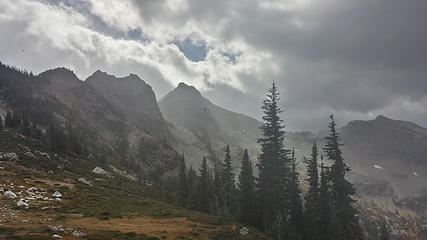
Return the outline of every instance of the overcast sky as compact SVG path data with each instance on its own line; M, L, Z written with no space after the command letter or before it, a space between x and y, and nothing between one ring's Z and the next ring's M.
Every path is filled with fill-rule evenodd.
M329 114L334 113L341 126L354 119L371 119L381 114L394 118L410 120L427 127L427 1L421 0L207 0L6 0L0 0L0 61L38 73L48 69L62 66L72 69L82 81L98 69L120 76L136 73L153 87L158 99L182 82L195 86L213 102L225 108L259 118L261 98L274 80L278 85L281 95L281 104L285 110L283 116L289 130L320 130L326 128Z

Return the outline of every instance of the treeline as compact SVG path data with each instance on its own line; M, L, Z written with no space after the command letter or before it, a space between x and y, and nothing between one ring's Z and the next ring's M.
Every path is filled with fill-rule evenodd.
M203 158L201 168L197 170L186 167L184 158L181 158L179 169L178 183L177 191L184 204L190 208L240 221L263 230L269 236L273 239L308 240L355 240L362 239L362 232L359 222L358 212L355 207L353 197L355 190L353 186L345 177L346 173L350 171L342 156L340 138L333 115L329 124L329 135L326 139L326 144L322 149L326 159L319 159L319 150L315 142L313 144L311 156L303 159L307 169L307 176L304 180L308 187L306 193L302 196L300 179L296 162L295 151L284 147L284 125L279 115L282 111L278 105L279 97L277 87L273 84L262 104L264 125L262 126L263 136L257 140L261 147L258 165L258 176L254 175L253 167L247 150L244 150L240 172L236 183L229 145L225 149L225 156L222 164L208 168L206 158Z

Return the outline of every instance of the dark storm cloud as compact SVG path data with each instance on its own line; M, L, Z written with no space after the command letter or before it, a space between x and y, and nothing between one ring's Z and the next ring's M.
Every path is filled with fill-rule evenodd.
M0 30L9 35L7 43L0 46L0 53L6 62L37 71L60 65L73 68L84 78L98 68L118 75L137 74L154 87L158 97L162 97L180 81L195 85L214 102L226 108L259 118L261 114L259 107L261 99L274 80L281 90L281 103L285 111L283 116L289 129L304 129L315 130L324 129L330 113L334 113L341 124L354 119L369 119L381 114L396 118L410 120L427 126L427 30L427 3L423 0L327 0L323 1L305 0L249 0L245 1L173 0L128 0L105 2L97 0L83 0L15 1L0 0L0 6L10 6L9 10L22 9L30 13L22 16L0 10ZM24 47L29 49L24 59L15 52ZM49 26L49 19L60 19L51 22L54 26ZM4 34L0 41L7 42Z
M299 128L300 116L320 111L327 116L328 112L341 113L345 119L352 117L368 118L383 111L393 112L394 117L403 118L409 117L403 115L409 109L401 109L402 115L396 114L392 107L400 108L399 102L408 101L409 105L415 103L423 103L427 94L427 30L424 25L427 21L427 2L420 0L411 1L389 0L335 1L331 0L313 3L310 7L295 10L259 7L259 1L246 1L242 3L223 1L213 3L209 1L190 2L186 15L188 20L194 18L207 24L213 24L220 19L227 22L218 37L226 41L241 40L258 49L270 52L281 65L281 72L271 78L257 75L258 81L262 82L265 90L274 79L283 91L283 102L293 115L285 116ZM254 111L253 104L242 104L235 108L259 117L259 111ZM211 97L218 102L224 102L224 94L219 92L226 92L223 86L218 88L218 97L211 92ZM243 101L251 101L239 95L230 95ZM421 117L412 118L418 120L427 117L424 111L419 113ZM254 92L252 96L261 97L261 92ZM242 78L250 89L252 83ZM321 124L311 123L311 127L317 127ZM422 120L421 124L427 125L427 120ZM241 106L248 105L244 111Z

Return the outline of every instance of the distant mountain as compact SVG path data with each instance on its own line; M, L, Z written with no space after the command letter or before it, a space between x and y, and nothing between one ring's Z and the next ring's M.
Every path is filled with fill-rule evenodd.
M416 194L427 189L427 129L413 123L405 121L395 120L383 116L379 116L375 119L366 121L358 120L352 121L340 129L343 146L343 154L346 161L350 166L352 170L349 177L358 187L360 194L373 196L400 197ZM285 145L295 147L300 160L304 156L309 156L311 147L313 142L317 143L319 147L323 147L325 143L324 137L328 135L326 131L317 133L305 132L295 132L287 133L285 140ZM299 167L303 170L304 166L300 161Z
M383 179L391 183L395 190L395 194L402 195L408 195L415 194L427 187L427 129L410 122L391 119L383 116L378 116L376 119L368 121L352 121L342 128L343 135L344 151L345 155L355 172L359 172L378 179Z
M206 98L203 97L197 89L184 83L180 83L177 88L169 93L159 101L159 106L162 113L166 120L172 123L170 130L175 139L174 144L178 151L184 152L187 156L187 160L197 168L200 164L202 156L209 156L210 160L214 162L222 159L222 150L227 144L231 145L236 161L237 166L240 161L240 156L243 148L248 148L254 157L258 151L257 138L261 133L258 127L262 124L257 120L239 113L232 112L215 105Z

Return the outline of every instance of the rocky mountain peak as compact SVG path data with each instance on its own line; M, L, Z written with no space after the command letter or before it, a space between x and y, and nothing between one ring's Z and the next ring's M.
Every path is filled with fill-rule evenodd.
M181 82L180 82L175 90L171 92L179 92L180 95L184 94L188 94L192 96L194 96L201 97L201 93L193 86L185 84L187 83Z
M83 83L75 74L72 70L62 67L58 68L57 68L49 70L43 72L38 75L41 80L42 85L46 86L48 90L55 92L56 91L62 91L81 86Z

